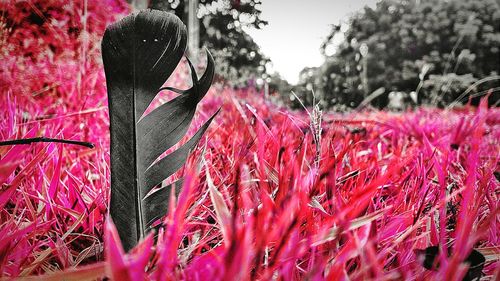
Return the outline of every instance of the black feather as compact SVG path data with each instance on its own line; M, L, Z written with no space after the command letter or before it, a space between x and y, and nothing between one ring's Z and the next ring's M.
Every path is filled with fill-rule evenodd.
M163 187L148 195L152 189L183 166L189 153L196 145L212 120L215 114L195 133L193 137L177 150L157 161L158 157L175 144L185 135L194 115L197 105L208 90L212 82L214 74L214 61L207 50L207 66L204 74L199 80L192 65L188 60L194 85L189 89L184 91L171 88L165 88L182 94L169 102L162 105L145 115L145 111L180 61L186 49L187 33L184 24L173 14L155 10L145 10L136 14L132 14L107 28L102 41L102 53L107 83L110 114L111 148L111 187L110 214L117 228L125 250L131 249L146 233L153 222L163 216L167 212L170 192L169 187Z

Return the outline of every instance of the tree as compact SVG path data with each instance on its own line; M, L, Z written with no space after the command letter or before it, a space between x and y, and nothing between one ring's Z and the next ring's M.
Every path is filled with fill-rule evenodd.
M267 22L261 19L261 11L258 6L262 3L258 0L199 0L199 7L198 16L200 19L200 42L212 52L216 61L217 73L222 75L227 79L234 81L244 81L252 77L257 77L264 73L266 69L266 64L270 61L262 53L259 47L247 33L241 28L245 26L259 29L265 26ZM152 0L151 7L158 9L173 11L183 22L187 22L187 1L173 0Z
M386 94L374 100L373 104L381 107L386 105L388 91L402 91L408 93L415 90L422 81L433 75L433 80L442 82L441 76L449 76L450 72L459 75L469 75L462 87L467 87L479 79L500 73L499 51L500 45L500 5L494 0L456 0L452 1L434 0L409 0L403 1L381 0L374 9L366 7L349 19L347 31L343 32L344 40L338 47L335 54L327 57L318 74L325 80L322 86L330 104L360 101L371 92L384 86ZM464 88L447 91L447 87L432 87L427 84L420 90L420 102L435 101L445 103L457 97ZM332 46L335 36L342 33L340 26L334 26L321 48L324 51Z

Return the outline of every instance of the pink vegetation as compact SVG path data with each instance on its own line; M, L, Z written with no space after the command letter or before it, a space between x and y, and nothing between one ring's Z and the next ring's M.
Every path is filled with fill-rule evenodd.
M307 113L289 111L266 100L255 89L233 90L216 83L200 107L191 132L221 105L222 110L183 171L186 178L182 194L170 202L171 208L156 243L150 235L130 253L124 254L112 221L106 220L109 195L109 135L105 81L100 60L99 42L106 25L128 12L128 7L118 1L52 1L4 2L0 3L0 62L0 140L43 136L93 142L97 148L89 149L71 145L39 144L0 147L0 272L3 277L24 277L43 274L47 278L95 279L105 275L118 280L305 280L367 280L374 279L461 280L468 266L461 262L474 247L488 259L483 272L493 279L499 279L499 183L498 178L500 110L487 107L485 99L480 107L449 111L425 109L399 114L368 112L342 115L324 114L320 144L316 146ZM440 255L440 268L435 271L425 270L417 260L414 251L433 245L452 248L452 256ZM182 65L167 84L187 87L188 75Z

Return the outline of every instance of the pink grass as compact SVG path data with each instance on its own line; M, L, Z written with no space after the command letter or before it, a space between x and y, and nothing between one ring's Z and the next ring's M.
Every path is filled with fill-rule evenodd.
M44 136L93 142L96 146L93 150L76 146L44 143L0 147L0 274L6 278L36 279L43 275L46 280L96 279L105 276L118 280L266 280L277 278L284 280L393 280L460 280L467 269L461 262L473 247L487 256L484 274L493 280L499 278L499 182L495 177L499 172L500 110L486 107L485 99L478 108L467 106L459 110L421 109L406 113L368 112L352 114L324 114L319 166L314 165L316 151L307 113L279 107L268 101L255 89L234 90L215 84L204 101L191 129L191 133L221 105L222 110L184 169L185 183L179 198L171 200L169 215L164 218L157 243L151 235L128 254L123 253L114 225L107 217L109 190L109 135L105 83L99 52L99 41L106 25L128 12L127 6L118 1L107 0L62 5L67 1L32 1L13 4L2 3L2 20L8 29L0 53L0 140ZM440 270L427 271L417 262L414 251L433 245L452 249L452 256L440 255ZM188 75L184 64L166 84L186 88ZM34 12L45 19L40 27L26 19ZM169 97L163 94L158 103Z

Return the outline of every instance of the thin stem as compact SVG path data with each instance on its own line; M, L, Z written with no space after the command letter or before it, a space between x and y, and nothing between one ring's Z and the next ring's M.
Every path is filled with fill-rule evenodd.
M69 144L78 145L90 148L94 148L94 144L93 144L89 142L85 142L70 140L60 139L41 137L35 137L37 138L16 139L14 140L0 141L0 146L14 145L23 144L29 144L39 142L49 142L64 143Z

